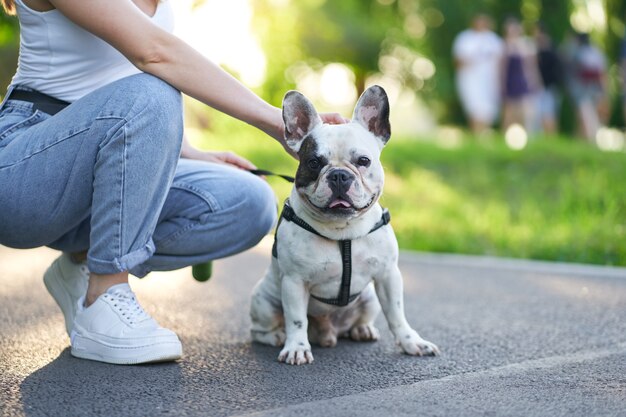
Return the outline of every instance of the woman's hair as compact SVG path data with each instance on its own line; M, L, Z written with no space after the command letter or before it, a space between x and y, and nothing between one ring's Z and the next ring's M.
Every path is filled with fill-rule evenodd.
M7 14L11 15L15 13L15 7L14 0L1 0L3 8ZM154 4L158 4L160 0L153 0Z
M14 0L2 0L2 5L6 13L11 15L15 13L15 9Z

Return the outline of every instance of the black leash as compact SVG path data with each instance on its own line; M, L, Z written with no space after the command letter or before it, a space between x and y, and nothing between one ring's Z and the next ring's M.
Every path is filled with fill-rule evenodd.
M294 183L295 179L295 178L290 176L279 174L274 173L270 171L261 169L255 169L253 170L247 170L251 173L255 175L262 176L275 176L280 177L284 179L289 182Z
M211 278L212 272L212 263L213 262L209 261L204 263L198 264L192 266L192 276L198 281L202 282L207 281ZM289 176L284 175L276 174L270 171L259 169L254 170L249 170L252 174L262 176L278 176L290 182L294 183L294 178Z

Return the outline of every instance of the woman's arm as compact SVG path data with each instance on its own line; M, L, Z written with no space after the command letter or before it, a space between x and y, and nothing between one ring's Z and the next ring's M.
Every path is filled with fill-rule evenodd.
M175 36L157 26L129 0L49 0L57 9L75 23L109 43L123 54L136 66L143 71L159 77L184 93L216 109L259 128L282 143L284 127L280 110L264 101L233 77ZM210 39L206 42L224 42L220 39Z

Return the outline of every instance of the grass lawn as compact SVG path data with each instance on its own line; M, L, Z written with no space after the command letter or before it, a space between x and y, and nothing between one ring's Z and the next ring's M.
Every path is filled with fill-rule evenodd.
M423 251L475 254L626 266L626 154L602 152L589 145L568 140L546 139L532 141L523 151L509 150L498 137L486 145L468 139L465 145L452 149L445 149L432 142L393 137L382 154L386 175L385 192L380 202L391 210L392 220L401 248ZM232 150L246 157L262 168L291 175L295 172L296 163L283 153L280 146L254 132L252 128L234 125L237 135L225 133L207 133L192 135L195 143L204 148ZM279 179L269 179L281 202L288 195L291 185ZM223 125L216 131L229 132Z

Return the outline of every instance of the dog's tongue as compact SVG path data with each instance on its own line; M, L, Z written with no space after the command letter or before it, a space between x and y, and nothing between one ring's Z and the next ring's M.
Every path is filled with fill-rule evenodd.
M340 199L336 199L330 203L329 208L335 208L339 207L346 208L350 208L351 206L351 204L344 200Z

